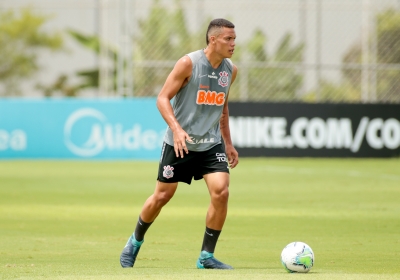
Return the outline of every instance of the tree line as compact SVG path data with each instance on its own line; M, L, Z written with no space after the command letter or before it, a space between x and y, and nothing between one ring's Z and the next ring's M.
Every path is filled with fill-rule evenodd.
M0 10L0 96L21 96L21 83L34 77L43 68L39 63L39 58L45 51L58 52L65 51L65 40L68 35L83 47L99 55L101 43L98 36L85 34L76 30L46 31L43 27L45 23L51 21L51 17L26 8L17 12ZM134 96L156 96L172 67L142 67L136 62L147 61L175 61L188 52L205 47L205 31L211 18L206 18L194 33L190 31L186 22L184 10L180 2L176 1L177 7L173 10L163 6L159 0L154 0L147 18L137 20L138 32L131 39L134 64L132 74L134 78ZM267 67L275 63L302 63L305 47L303 43L296 44L291 33L284 34L273 52L267 53L268 37L261 29L255 29L248 42L237 44L233 61L239 65L246 65L246 79L234 84L231 90L231 100L241 100L244 88L246 99L252 101L315 101L316 91L312 90L299 98L296 94L302 89L304 77L298 67ZM381 64L400 65L400 13L392 8L375 15L376 28L368 43L370 48L375 50L374 61L368 61L370 68L369 74L374 76L375 81L374 86L377 102L400 102L400 70L394 67L385 70L375 66ZM362 69L358 67L346 67L346 65L360 65L363 61L361 43L354 43L343 56L342 78L340 83L327 81L322 81L320 88L320 101L336 102L340 101L357 102L361 100ZM77 70L73 78L62 73L53 81L47 84L36 84L36 88L46 97L58 95L69 97L79 96L81 91L86 88L99 89L99 68ZM108 45L108 57L110 61L110 72L113 78L112 87L116 89L116 82L118 50L114 46ZM124 68L129 64L125 59ZM245 81L246 87L240 86Z

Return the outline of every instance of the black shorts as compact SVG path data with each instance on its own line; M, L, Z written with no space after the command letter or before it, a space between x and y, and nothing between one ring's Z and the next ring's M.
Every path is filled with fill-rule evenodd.
M223 145L219 144L208 150L199 152L191 151L187 154L185 153L183 158L179 157L176 157L174 147L169 145L164 142L162 149L161 157L159 165L158 176L157 180L168 183L180 182L184 182L191 185L192 178L199 180L203 178L203 175L216 172L224 172L229 173L228 162Z

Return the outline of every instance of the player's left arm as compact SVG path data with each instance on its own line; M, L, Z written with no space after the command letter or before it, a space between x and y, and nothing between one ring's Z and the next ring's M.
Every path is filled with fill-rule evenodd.
M229 90L224 104L224 105L222 113L220 120L220 129L225 145L225 151L228 158L228 163L231 169L232 168L233 168L238 164L239 160L238 153L234 147L232 143L230 132L229 123L229 113L228 104ZM236 78L236 76L238 71L237 67L233 65L232 77L231 86Z

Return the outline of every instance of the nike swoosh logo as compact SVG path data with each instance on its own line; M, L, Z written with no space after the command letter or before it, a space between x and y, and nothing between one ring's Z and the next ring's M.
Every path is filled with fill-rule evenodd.
M206 234L210 236L213 236L213 234L211 234L206 231Z
M200 75L197 77L201 78L207 76L209 74L204 74L206 75Z

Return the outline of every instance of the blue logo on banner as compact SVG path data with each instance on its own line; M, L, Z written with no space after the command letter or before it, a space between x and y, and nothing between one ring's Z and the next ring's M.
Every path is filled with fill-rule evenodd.
M115 159L122 158L129 159L159 159L166 125L156 107L154 98L148 99L94 100L48 100L32 101L26 100L0 100L0 158L110 158Z
M140 124L135 124L130 128L125 129L121 123L110 123L102 112L92 108L83 108L73 112L66 121L64 128L64 141L69 150L76 155L82 157L91 157L99 154L106 149L111 151L128 150L132 151L142 149L149 150L153 150L161 147L164 134L164 130L161 134L153 130L143 130Z

